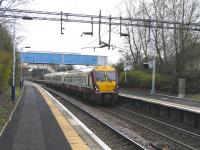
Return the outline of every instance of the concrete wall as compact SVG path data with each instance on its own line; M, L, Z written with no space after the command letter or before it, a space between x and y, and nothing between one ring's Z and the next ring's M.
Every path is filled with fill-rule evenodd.
M168 119L173 120L177 122L183 123L190 126L195 128L200 129L200 114L194 113L191 112L178 109L169 107L156 104L150 103L151 102L146 102L141 100L137 100L128 98L121 97L121 99L126 99L126 101L132 101L133 105L135 108L143 111L147 113L152 115L153 116L160 117L163 119Z

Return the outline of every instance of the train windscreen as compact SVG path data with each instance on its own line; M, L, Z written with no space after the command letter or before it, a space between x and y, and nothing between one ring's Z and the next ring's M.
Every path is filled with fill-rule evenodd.
M107 76L107 80L111 81L115 80L114 81L116 80L116 76L114 71L110 72L106 72Z
M96 80L99 81L116 81L116 75L114 71L109 71L105 72L101 71L97 71L95 72Z
M97 82L98 81L105 81L105 72L101 71L96 71L95 74Z

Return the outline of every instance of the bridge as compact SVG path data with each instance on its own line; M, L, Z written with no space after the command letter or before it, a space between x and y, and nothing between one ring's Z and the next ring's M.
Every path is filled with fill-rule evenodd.
M43 52L21 52L20 55L21 61L22 63L37 64L49 64L60 65L58 64L67 65L90 65L88 66L95 65L107 65L107 56L103 56L87 55L82 55L78 53L61 53Z

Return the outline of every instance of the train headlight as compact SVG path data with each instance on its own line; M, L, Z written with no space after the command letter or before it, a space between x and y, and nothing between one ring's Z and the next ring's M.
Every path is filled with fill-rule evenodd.
M115 91L119 90L119 86L120 85L116 84L115 89Z
M99 91L99 89L96 85L95 87L95 91Z

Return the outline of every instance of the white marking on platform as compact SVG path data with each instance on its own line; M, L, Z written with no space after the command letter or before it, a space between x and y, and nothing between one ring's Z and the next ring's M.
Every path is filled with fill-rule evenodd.
M107 145L100 139L89 129L77 118L63 105L54 97L47 91L43 88L36 84L35 85L37 86L47 93L52 99L53 100L59 105L61 106L59 107L62 107L64 111L68 113L77 123L78 124L93 138L104 150L111 150L111 148Z
M120 92L120 95L126 97L136 99L141 100L152 103L158 104L169 107L177 108L182 110L189 111L194 113L198 113L199 115L200 111L200 108L196 107L193 107L185 105L179 104L168 102L161 101L156 99L148 98L137 96L125 94L121 94Z
M168 98L160 98L166 100L166 99L170 99Z
M72 119L68 119L69 122L73 125L79 125L76 121Z

